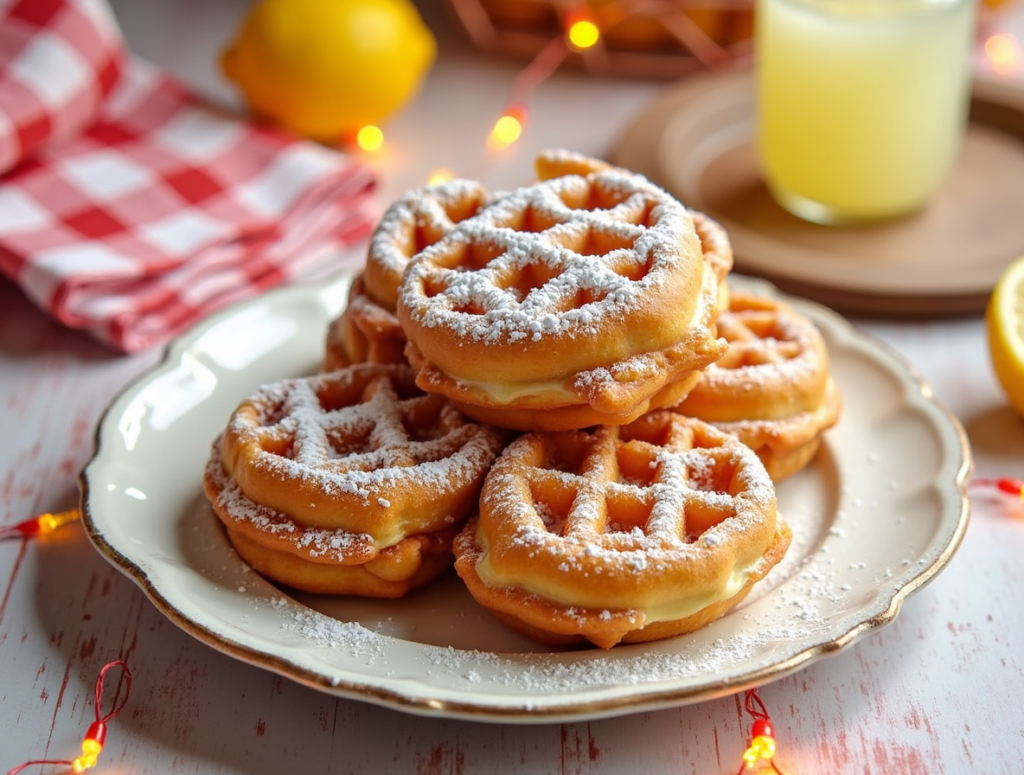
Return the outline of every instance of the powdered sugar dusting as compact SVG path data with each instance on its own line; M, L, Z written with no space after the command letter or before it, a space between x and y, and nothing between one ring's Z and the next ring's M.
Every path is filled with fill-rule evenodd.
M438 676L450 673L465 676L472 672L475 682L507 690L545 694L556 692L606 689L610 686L634 687L710 676L755 660L773 646L808 634L805 627L782 624L755 634L743 634L704 640L699 648L686 648L684 639L674 641L679 650L659 647L620 647L613 653L587 652L585 657L567 659L536 654L524 660L486 652L460 650L452 648L425 647L423 656L432 674Z
M400 364L358 364L339 371L265 385L246 400L253 412L235 412L227 427L235 445L256 450L253 466L287 486L288 482L314 484L318 493L328 497L354 495L370 506L389 508L395 487L417 488L425 492L442 492L465 486L481 475L502 445L498 431L467 421L440 397L422 394L414 385L412 371ZM296 498L295 514L317 525L318 515L305 512L300 496ZM433 425L424 420L433 417Z
M461 178L407 191L386 210L370 242L368 261L375 262L395 279L396 284L411 256L424 247L435 242L453 229L458 221L475 214L488 198L480 183Z
M711 676L718 680L776 664L828 635L835 626L843 595L830 564L815 556L800 558L801 562L771 595L693 634L651 644L618 647L612 651L590 650L565 652L499 653L470 648L417 644L408 652L409 641L379 632L374 627L350 621L341 621L281 599L278 603L282 612L280 627L325 650L342 652L346 665L352 665L353 677L347 680L343 669L332 680L337 686L349 680L360 681L364 670L389 676L413 670L427 683L435 682L438 687L489 691L512 697L524 695L541 707L557 692L606 691L617 686L625 688L708 681Z
M607 694L647 687L654 692L715 684L765 669L769 670L859 627L863 619L858 600L864 589L850 583L852 573L875 573L870 562L864 570L850 570L859 558L843 550L847 534L860 528L855 517L826 509L827 493L821 492L821 501L798 498L789 515L796 534L789 556L756 589L739 609L696 633L656 643L617 647L613 651L518 652L512 637L506 650L440 645L419 641L409 621L389 634L390 608L381 610L382 619L341 620L280 599L279 628L310 643L330 666L325 673L332 684L359 686L374 676L416 675L430 697L476 697L484 708L497 704L524 711L557 708L562 697L573 707L585 692ZM431 612L432 624L447 618L453 627L465 632L470 601L458 599ZM842 499L863 510L846 494Z
M330 649L343 649L350 657L365 658L376 661L384 658L386 653L387 639L357 623L339 621L307 609L288 609L287 616L281 626L283 630L297 633L304 639Z
M815 609L813 597L792 608L799 595L783 594L766 613L735 615L743 627L731 627L728 620L701 633L643 646L621 646L611 652L592 650L570 652L505 654L446 646L420 645L416 647L413 666L403 648L401 657L396 650L406 642L375 631L359 623L342 621L282 601L281 629L297 635L320 648L344 653L346 662L388 675L411 669L422 671L424 678L446 686L453 680L493 691L545 695L560 691L605 690L612 686L635 687L674 681L702 680L713 675L744 670L777 659L777 649L797 650L794 645L825 631L827 622ZM343 683L340 675L333 683Z
M368 534L337 530L311 528L299 525L287 515L251 500L240 489L225 473L220 460L220 440L216 439L205 472L206 480L213 484L217 490L212 502L222 520L231 527L245 522L279 545L291 547L295 554L303 555L311 559L325 559L340 563L350 562L354 556L375 555L378 550L373 537Z
M453 229L446 237L412 259L401 286L401 302L415 321L426 328L443 327L470 341L511 343L553 336L574 338L595 335L611 319L620 318L626 310L646 303L653 290L667 283L674 272L703 272L701 261L682 269L693 258L681 247L696 238L691 217L682 205L641 177L621 170L606 170L587 178L570 175L518 190L499 199ZM591 194L591 181L598 193ZM524 286L524 278L535 277Z
M579 584L597 559L606 571L626 569L641 584L657 585L661 575L702 555L703 561L730 564L737 561L735 546L740 537L774 523L775 489L753 452L733 439L696 421L665 413L662 420L674 428L703 427L700 443L676 441L665 446L620 436L619 428L599 428L589 436L588 451L578 473L538 468L524 472L518 461L538 441L525 436L512 444L489 475L482 498L486 512L516 525L508 549L522 549L532 558L542 555L555 559L563 573ZM551 519L552 509L539 498L540 510L518 498L520 478L546 479L565 492L576 493L565 521ZM639 457L644 444L654 478L650 483L604 480L617 444L629 444L630 453ZM645 525L621 531L601 530L605 502L629 503L649 504L650 512ZM708 529L696 532L686 526L687 515L695 511L716 517ZM723 477L736 479L726 492ZM772 537L771 529L764 531L765 547ZM503 539L490 535L491 549ZM527 588L528 579L519 580Z

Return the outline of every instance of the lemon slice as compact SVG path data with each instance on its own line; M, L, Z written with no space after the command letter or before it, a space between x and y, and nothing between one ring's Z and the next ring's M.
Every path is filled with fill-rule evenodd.
M1000 277L990 298L986 314L986 323L991 360L997 377L1011 403L1018 412L1024 415L1024 256L1010 264Z

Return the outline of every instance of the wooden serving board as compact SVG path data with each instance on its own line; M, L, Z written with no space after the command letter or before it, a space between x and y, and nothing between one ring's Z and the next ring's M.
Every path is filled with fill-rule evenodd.
M957 166L926 210L908 218L875 226L835 227L811 224L789 214L774 202L760 176L755 148L755 86L752 70L743 70L694 75L665 90L629 126L610 155L613 162L648 176L687 204L719 220L731 236L738 272L764 277L788 292L811 298L848 313L915 316L970 314L981 312L995 283L1006 264L1024 253L1024 91L1008 84L978 80L973 84L970 120Z

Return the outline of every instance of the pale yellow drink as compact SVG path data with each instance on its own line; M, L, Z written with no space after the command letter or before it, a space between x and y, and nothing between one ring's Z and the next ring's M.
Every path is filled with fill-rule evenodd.
M958 154L966 114L969 85L969 57L976 9L973 0L757 0L758 148L763 174L775 198L786 208L807 219L829 224L893 218L920 209L944 180Z

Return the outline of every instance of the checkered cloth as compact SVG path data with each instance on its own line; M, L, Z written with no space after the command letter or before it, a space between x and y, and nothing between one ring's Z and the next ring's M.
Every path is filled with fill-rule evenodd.
M63 0L0 0L0 174L4 173L38 148L69 139L91 123L98 108L119 78L124 52L118 30L108 8L99 0L72 2Z
M50 120L49 125L61 128L0 179L0 270L20 285L28 296L64 324L84 329L120 350L135 351L166 340L217 308L288 280L304 277L358 256L342 249L367 237L377 216L370 194L375 180L369 171L339 153L213 109L163 73L122 53L111 88L100 87L100 69L86 86L90 94L106 94L85 127L71 138L62 138L71 119ZM36 32L50 44L30 43L19 50L55 51L82 37L59 26ZM0 59L0 94L5 94L13 72L25 72L29 66L8 55L6 45ZM60 0L70 10L50 17L87 19L86 11L103 7L90 0ZM70 90L51 86L38 102L45 106L49 95L62 93L70 106L81 104ZM8 10L52 4L51 0L25 0ZM8 146L25 152L24 133ZM0 0L0 29L7 25Z

